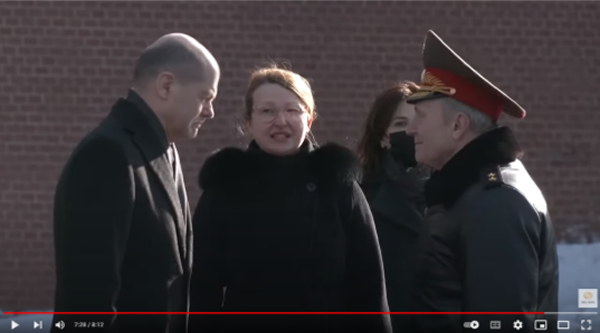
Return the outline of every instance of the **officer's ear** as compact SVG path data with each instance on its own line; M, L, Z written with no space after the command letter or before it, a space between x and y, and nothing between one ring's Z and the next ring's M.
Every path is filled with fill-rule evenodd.
M471 121L469 117L465 114L460 112L455 114L452 123L453 128L452 129L452 135L453 139L458 140L462 139L470 131Z

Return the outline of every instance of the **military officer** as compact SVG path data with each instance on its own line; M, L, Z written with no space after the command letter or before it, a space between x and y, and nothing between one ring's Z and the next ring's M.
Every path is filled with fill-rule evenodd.
M408 101L415 105L416 115L406 131L415 138L415 152L417 161L427 165L435 170L425 188L428 211L424 223L418 274L413 307L414 311L435 312L462 312L458 315L414 316L414 332L443 333L471 331L470 322L479 322L479 331L489 331L490 320L499 320L503 329L521 328L520 332L534 332L535 320L546 320L547 331L556 330L556 315L525 314L525 312L557 312L558 266L555 237L544 196L519 159L522 153L514 134L508 127L498 127L497 122L502 113L517 118L524 118L526 113L520 105L476 71L437 36L433 31L429 31L425 40L422 54L424 67L420 88ZM512 312L521 314L469 314L469 312Z

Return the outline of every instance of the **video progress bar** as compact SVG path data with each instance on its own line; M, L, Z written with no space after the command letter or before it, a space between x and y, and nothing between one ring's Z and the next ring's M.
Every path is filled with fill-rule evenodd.
M597 312L544 312L544 314L551 315L559 315L563 314L574 315L580 314L589 315L596 315L599 313Z
M387 315L475 315L533 315L556 314L597 314L597 312L509 312L4 312L5 315Z

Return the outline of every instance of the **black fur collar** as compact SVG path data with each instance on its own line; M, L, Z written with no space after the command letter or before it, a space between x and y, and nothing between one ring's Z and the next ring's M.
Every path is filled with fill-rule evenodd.
M522 153L521 149L513 133L509 128L502 127L481 135L468 144L453 157L450 161L446 163L442 169L432 174L425 187L425 196L429 206L440 204L450 207L460 196L466 189L479 180L482 170L491 165L501 165L509 163L519 158Z
M201 189L205 189L217 187L225 187L236 184L241 180L251 177L260 171L262 157L264 163L265 153L260 150L254 141L247 150L231 147L219 150L207 158L199 173L199 185ZM315 149L310 143L305 143L299 154L305 154L308 168L307 172L312 176L319 185L331 185L335 184L348 185L361 180L362 174L362 166L353 152L347 148L333 143L326 144ZM269 156L268 160L274 160L279 158L274 156Z

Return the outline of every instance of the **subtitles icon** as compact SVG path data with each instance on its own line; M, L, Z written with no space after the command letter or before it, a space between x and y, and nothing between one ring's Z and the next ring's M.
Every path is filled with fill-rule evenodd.
M496 330L501 329L501 321L490 321L490 329Z

